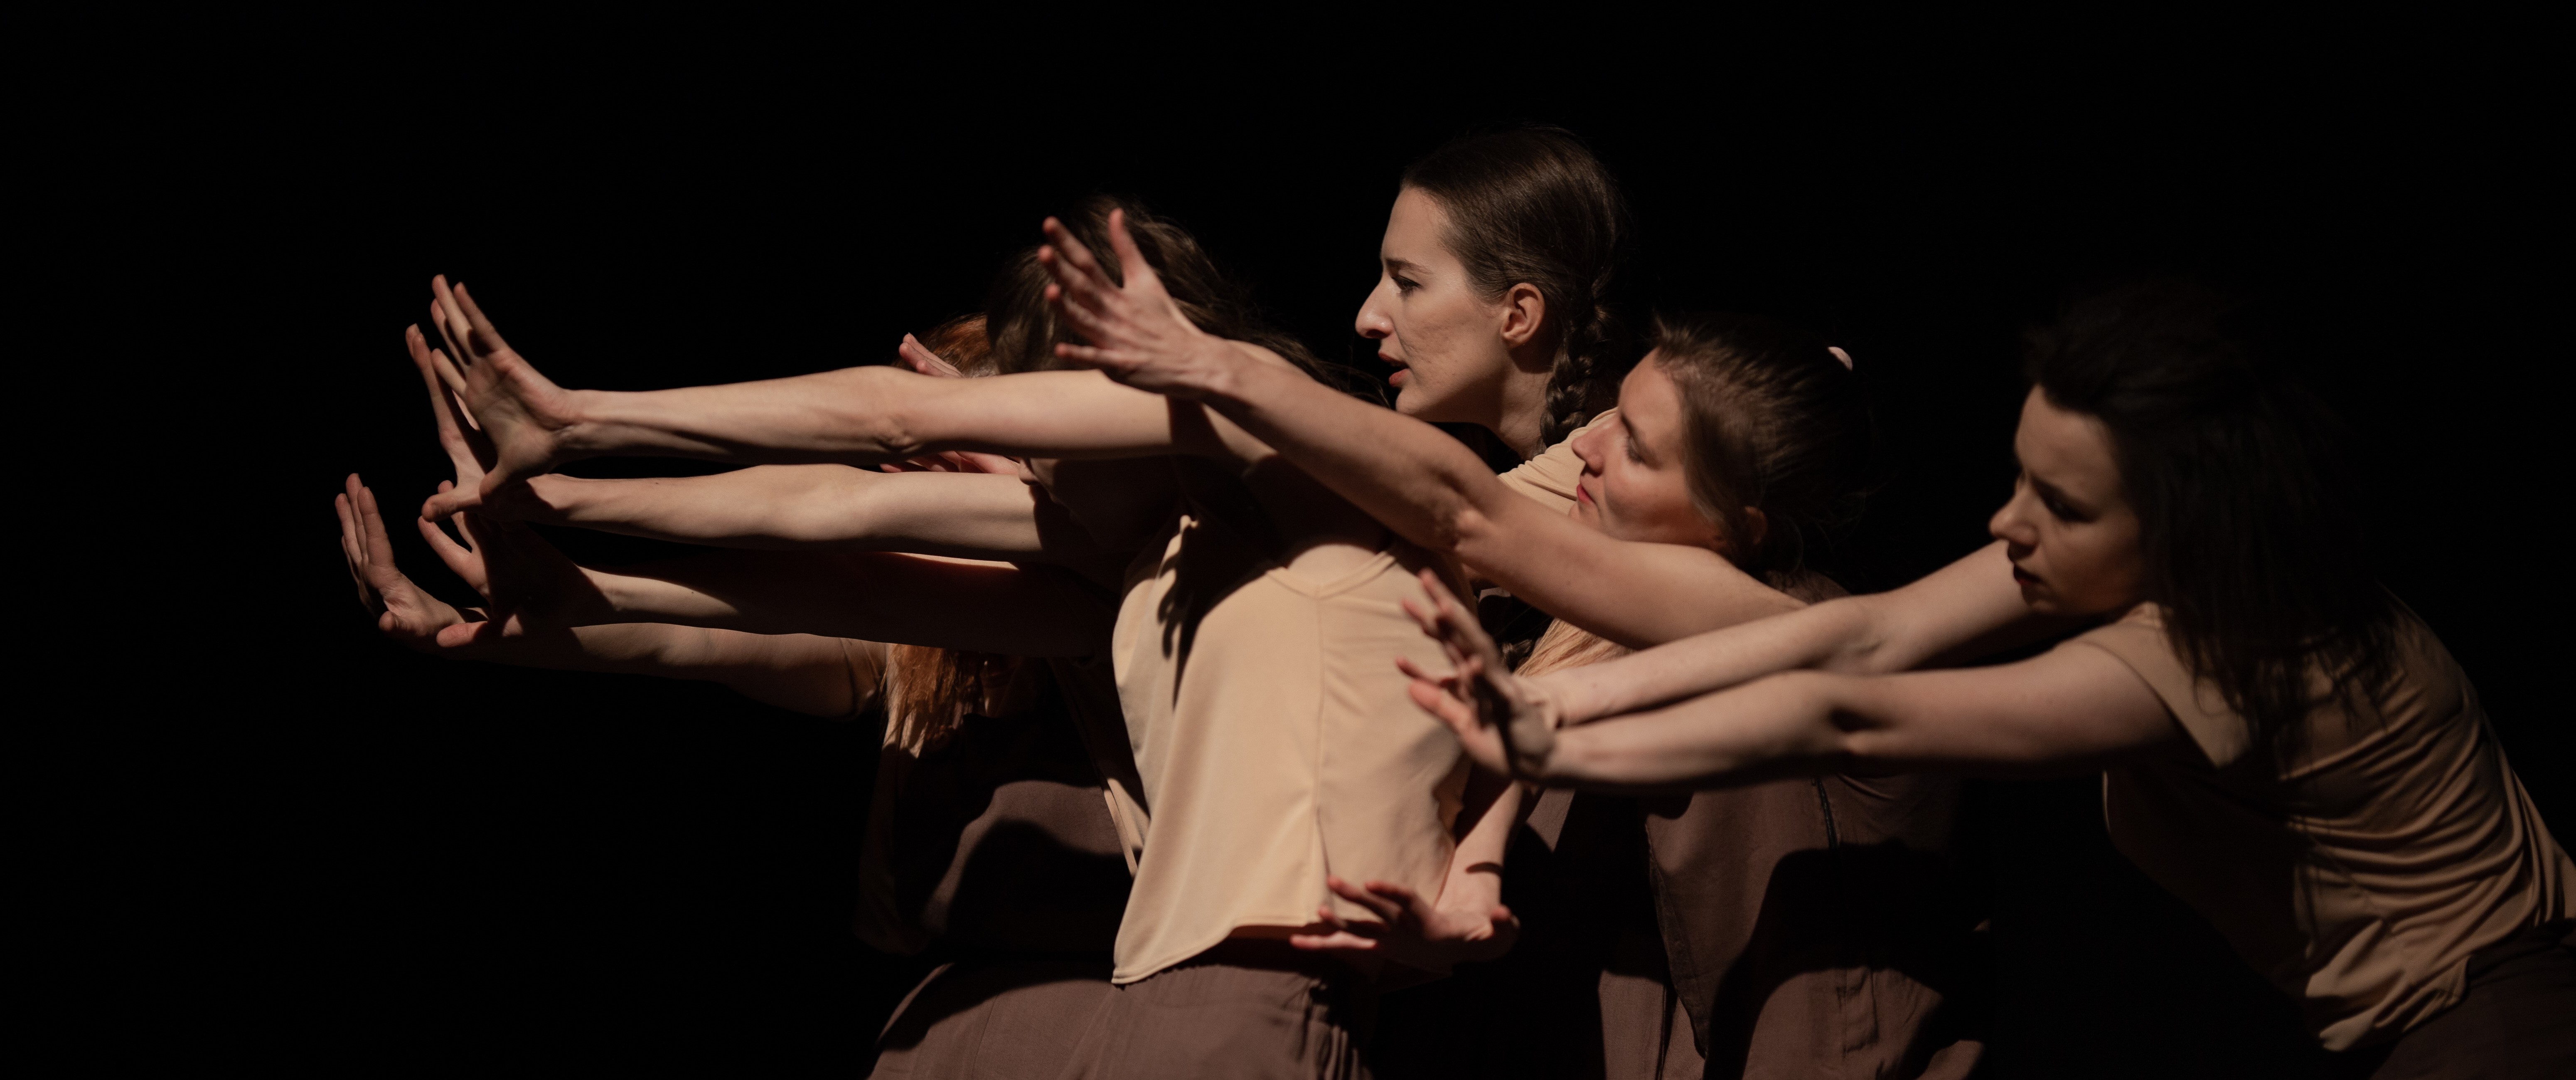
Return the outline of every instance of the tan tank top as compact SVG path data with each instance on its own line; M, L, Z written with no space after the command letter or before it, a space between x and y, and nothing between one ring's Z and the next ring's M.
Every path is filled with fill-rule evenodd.
M2250 728L2211 685L2196 680L2168 643L2157 607L2143 604L2120 620L2061 646L2101 648L2130 666L2164 703L2197 750L2109 770L2103 788L2108 832L2123 854L2212 922L2248 963L2301 1003L2309 1025L2329 1051L2364 1045L2401 1033L2460 1000L2469 956L2532 926L2576 915L2576 865L2551 836L2497 742L2468 678L2428 627L2407 612L2400 633L2398 676L2379 716L2357 716L2332 703L2311 710L2300 733L2304 749L2286 769L2255 749Z
M1132 570L1112 643L1118 686L1150 823L1115 950L1114 982L1136 982L1241 932L1282 934L1311 924L1324 904L1347 917L1370 917L1326 889L1326 876L1396 882L1435 896L1445 876L1468 766L1452 734L1412 703L1394 658L1405 655L1427 670L1446 670L1446 661L1397 604L1421 594L1414 573L1434 560L1401 542L1332 580L1309 580L1279 566L1253 541L1221 523L1184 515Z

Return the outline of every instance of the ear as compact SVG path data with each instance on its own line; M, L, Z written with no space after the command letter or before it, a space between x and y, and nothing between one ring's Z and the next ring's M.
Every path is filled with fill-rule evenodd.
M1544 295L1533 285L1525 282L1512 285L1498 301L1501 318L1499 330L1507 346L1515 348L1528 344L1538 337L1548 313Z
M1746 535L1742 539L1741 549L1748 554L1759 551L1767 538L1768 524L1766 515L1759 508L1747 506L1744 510L1742 519Z

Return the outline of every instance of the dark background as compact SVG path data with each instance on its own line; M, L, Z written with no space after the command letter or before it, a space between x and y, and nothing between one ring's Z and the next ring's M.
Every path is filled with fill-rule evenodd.
M65 289L88 337L53 374L179 430L83 504L135 520L90 543L125 589L61 655L120 706L82 721L75 800L111 842L70 844L103 939L109 1020L100 1056L166 1049L294 1071L393 1067L852 1073L918 966L861 947L847 930L876 731L769 710L710 685L505 669L415 656L377 638L338 561L329 496L356 469L396 508L428 494L443 464L399 337L439 271L468 281L520 349L565 386L639 389L755 378L886 360L899 336L978 307L990 272L1052 212L1095 190L1135 195L1196 231L1280 320L1328 357L1368 357L1349 327L1403 163L1461 132L1505 122L1552 121L1583 134L1629 187L1644 237L1630 280L1637 307L1757 310L1814 326L1853 351L1880 404L1892 477L1839 557L1853 586L1893 586L1973 548L2009 484L2017 335L2083 285L2145 270L2192 272L2260 301L2297 331L2298 361L2369 444L2385 577L2466 664L2519 769L2561 837L2576 829L2553 667L2558 413L2548 372L2563 363L2563 125L2511 25L1613 26L1522 6L1474 23L1242 28L1186 48L1160 38L1037 34L1005 57L983 29L595 27L528 40L525 27L450 26L444 53L404 32L335 28L339 45L281 45L313 27L227 28L255 47L165 41L45 88L35 101L66 149L42 157L77 211ZM2103 840L2095 779L1977 785L1967 843L1990 893L1999 966L1993 1076L2286 1076L2314 1064L2286 1004ZM452 600L463 590L398 526L403 565ZM582 554L620 561L646 546L595 541ZM125 167L51 169L95 151Z

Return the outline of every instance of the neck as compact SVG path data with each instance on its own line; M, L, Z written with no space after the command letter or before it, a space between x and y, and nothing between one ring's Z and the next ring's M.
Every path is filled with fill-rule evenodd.
M1495 434L1523 460L1532 458L1547 450L1543 435L1547 411L1547 386L1553 365L1532 370L1517 365L1506 377L1501 389L1499 415L1491 427Z

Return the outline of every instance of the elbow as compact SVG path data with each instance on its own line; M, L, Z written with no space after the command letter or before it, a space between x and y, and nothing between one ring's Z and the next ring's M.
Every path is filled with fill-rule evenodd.
M1500 531L1493 520L1472 504L1459 504L1446 512L1432 515L1427 535L1417 539L1417 543L1440 554L1463 558L1496 545L1500 537Z

